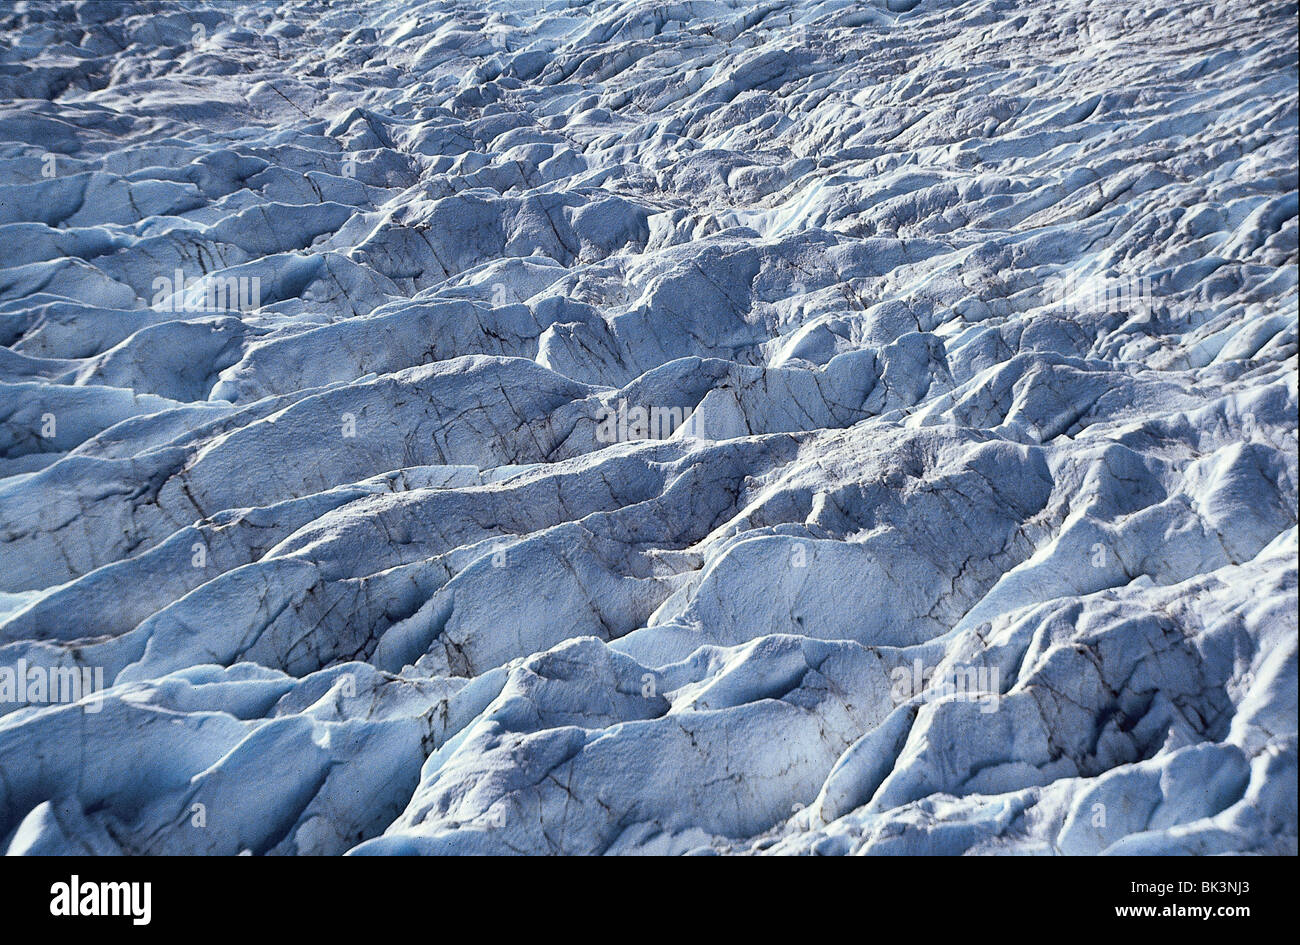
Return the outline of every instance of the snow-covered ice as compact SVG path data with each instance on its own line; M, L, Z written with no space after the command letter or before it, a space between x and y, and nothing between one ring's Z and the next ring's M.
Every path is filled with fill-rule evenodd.
M1297 853L1297 7L1278 0L1134 4L1119 0L860 0L190 2L8 2L0 12L0 845L11 854L800 853Z

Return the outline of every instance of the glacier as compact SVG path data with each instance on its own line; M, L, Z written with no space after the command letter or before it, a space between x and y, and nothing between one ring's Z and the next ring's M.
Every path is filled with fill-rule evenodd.
M1112 0L893 0L58 2L27 0L0 7L0 838L7 854L1297 854L1297 4L1272 0L1133 4Z

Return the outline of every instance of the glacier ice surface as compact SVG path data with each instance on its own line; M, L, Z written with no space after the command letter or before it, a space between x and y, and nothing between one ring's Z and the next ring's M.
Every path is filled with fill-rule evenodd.
M195 3L15 3L0 13L0 843L9 854L803 853L1294 854L1297 849L1297 27L1295 3L949 0L483 2Z

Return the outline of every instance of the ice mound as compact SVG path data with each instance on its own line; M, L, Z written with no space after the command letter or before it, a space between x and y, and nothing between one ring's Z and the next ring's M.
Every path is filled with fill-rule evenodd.
M358 0L348 3L15 3L0 13L0 843L10 853L973 853L1297 853L1297 24L1295 3L952 0L463 3Z

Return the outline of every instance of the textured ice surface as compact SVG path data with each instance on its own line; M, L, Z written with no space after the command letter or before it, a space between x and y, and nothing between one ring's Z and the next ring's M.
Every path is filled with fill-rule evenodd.
M637 853L1296 853L1297 826L1297 12L1293 1L1133 4L1124 0L794 0L684 2L341 3L5 4L0 21L0 843L11 853Z

